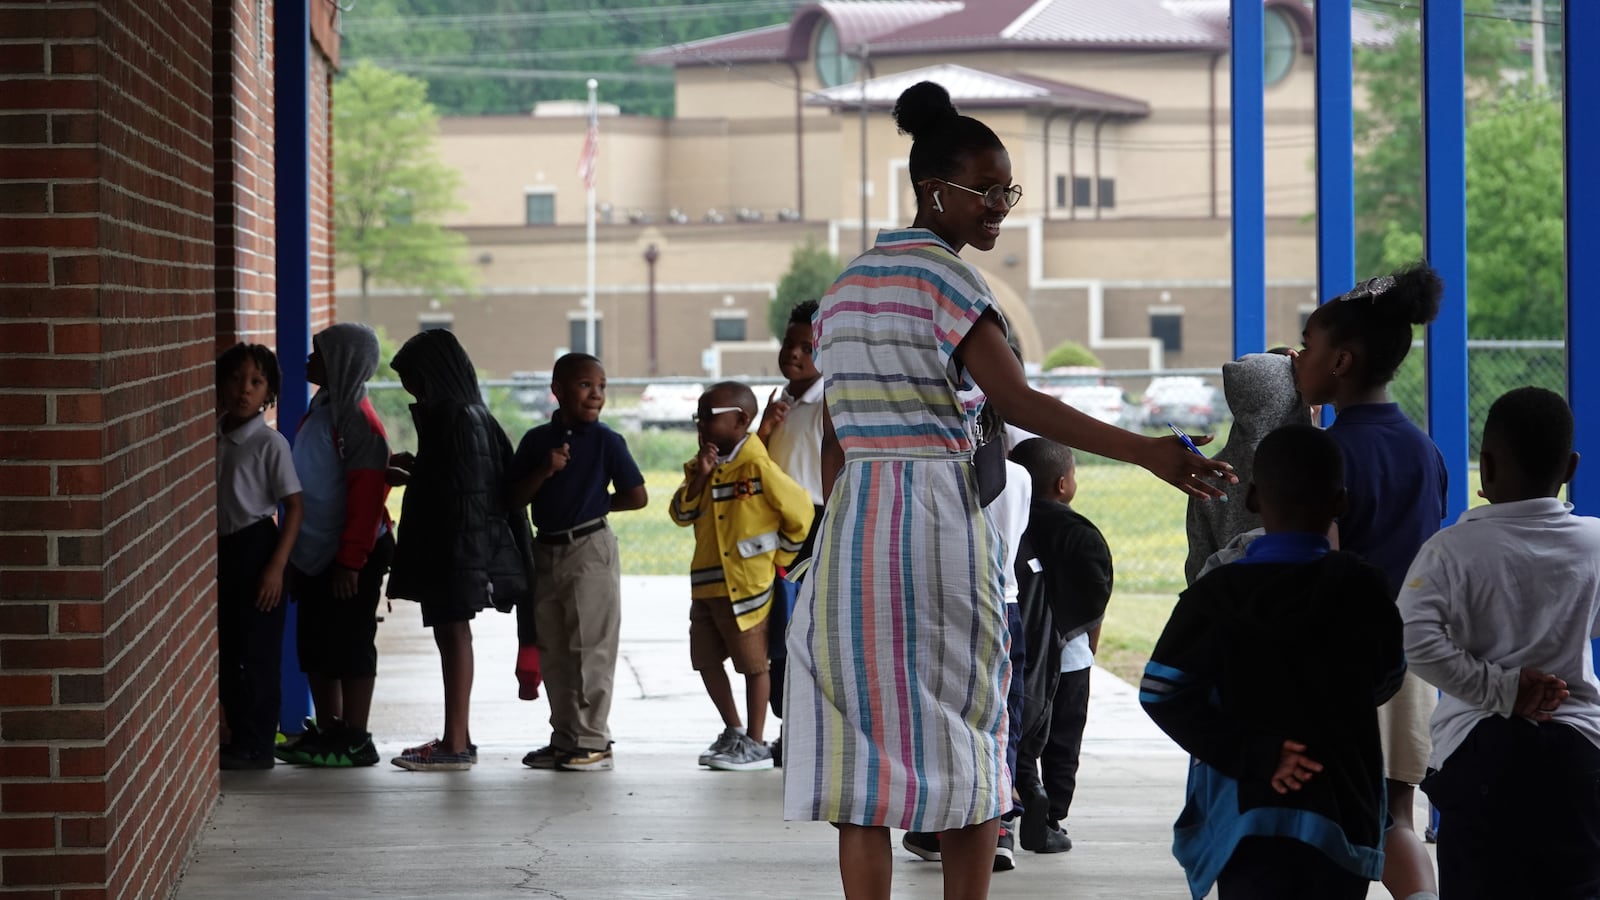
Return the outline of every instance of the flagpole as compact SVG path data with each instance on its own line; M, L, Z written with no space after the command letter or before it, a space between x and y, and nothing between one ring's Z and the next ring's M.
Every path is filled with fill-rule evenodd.
M587 183L586 226L587 250L587 292L585 302L586 326L586 352L597 357L601 356L595 343L596 243L596 198L595 173L591 170ZM590 78L587 83L589 125L591 138L597 122L597 79Z

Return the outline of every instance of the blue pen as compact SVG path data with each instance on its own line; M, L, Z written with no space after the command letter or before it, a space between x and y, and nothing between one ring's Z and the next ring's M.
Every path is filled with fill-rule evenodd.
M1169 422L1168 427L1183 443L1189 450L1197 455L1204 456L1192 439L1174 424Z
M1170 430L1182 441L1186 448L1197 455L1204 457L1204 455L1190 437L1174 424L1169 422L1167 423ZM1224 494L1217 499L1225 502L1230 498Z

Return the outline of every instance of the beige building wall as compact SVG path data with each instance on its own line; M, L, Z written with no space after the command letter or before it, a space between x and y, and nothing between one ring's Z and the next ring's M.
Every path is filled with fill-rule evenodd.
M1100 132L1100 177L1116 179L1115 206L1099 212L1056 205L1056 177L1068 175L1070 116L1038 110L973 110L1007 142L1024 196L993 251L971 259L1011 305L1031 357L1069 338L1087 344L1112 368L1144 368L1150 363L1151 312L1182 316L1183 349L1157 356L1163 367L1217 366L1231 354L1227 57L1211 53L1015 53L874 60L876 76L951 60L1000 74L1022 72L1145 100L1153 114L1140 120L1108 120ZM614 115L602 118L596 203L612 209L596 230L597 307L603 356L613 377L650 375L647 246L656 245L655 373L705 377L701 356L712 347L714 318L743 317L747 346L722 348L725 360L760 360L771 353L765 308L796 244L809 236L849 259L861 248L862 120L857 112L802 106L803 137L795 139L795 73L786 65L740 66L731 72L718 67L678 69L678 118L668 121ZM449 321L486 372L503 377L514 371L543 370L571 340L573 320L581 319L585 289L584 197L575 169L587 121L571 115L445 119L440 154L461 172L466 209L449 220L467 236L480 287L472 296L441 298L381 292L373 298L374 319L401 340L422 325ZM1289 77L1267 93L1269 341L1291 342L1313 297L1314 263L1311 60L1301 55ZM910 145L885 110L872 110L866 121L867 240L879 227L907 225L914 211L905 162ZM554 191L557 224L524 226L526 191ZM1085 118L1076 130L1076 175L1094 175L1093 119ZM803 206L805 223L777 223L776 210ZM353 276L341 273L340 302L353 304ZM736 223L739 207L761 210L762 223ZM819 88L808 63L798 66L803 91ZM671 207L689 217L688 225L665 222ZM652 217L649 225L627 223L634 208ZM727 217L725 225L701 222L711 208Z
M458 194L463 206L444 220L450 226L504 225L521 227L526 221L525 196L529 191L554 193L556 224L581 224L585 221L586 191L576 169L588 128L585 117L484 116L442 118L438 148L441 161L457 170L462 180ZM652 210L664 208L666 159L668 154L667 121L642 117L606 116L599 119L600 153L596 177L596 204L611 204L615 219L625 219L626 211L633 208Z

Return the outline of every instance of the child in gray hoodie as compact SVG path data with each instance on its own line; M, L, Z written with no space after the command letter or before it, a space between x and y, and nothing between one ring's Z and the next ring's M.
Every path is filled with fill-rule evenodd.
M1192 584L1201 575L1208 559L1247 532L1262 528L1261 516L1246 509L1245 497L1250 481L1252 462L1257 446L1266 435L1285 425L1310 424L1310 413L1295 387L1292 360L1286 353L1271 352L1245 355L1222 366L1224 396L1235 419L1226 444L1214 457L1232 464L1239 480L1236 484L1219 483L1228 501L1190 499L1187 513L1188 555L1185 566L1186 583Z

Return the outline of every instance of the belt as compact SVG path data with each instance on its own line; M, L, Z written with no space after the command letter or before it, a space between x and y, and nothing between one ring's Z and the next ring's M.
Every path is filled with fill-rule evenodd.
M552 532L542 531L537 534L535 539L538 543L552 545L563 545L575 543L579 539L605 528L608 524L603 516L600 519L565 530Z

